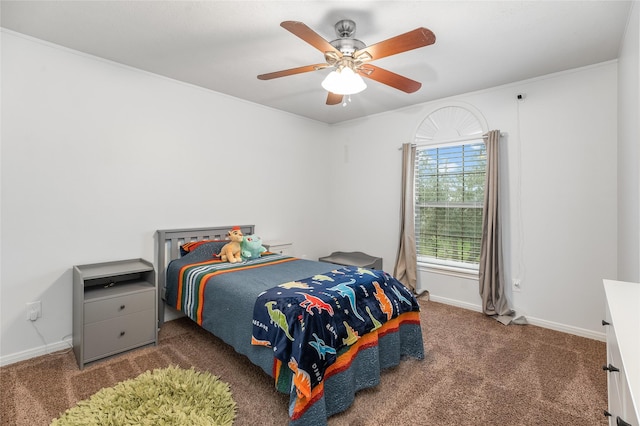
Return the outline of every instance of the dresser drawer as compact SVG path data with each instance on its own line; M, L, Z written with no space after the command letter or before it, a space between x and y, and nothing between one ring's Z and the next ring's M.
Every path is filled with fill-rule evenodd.
M84 324L88 324L122 316L145 310L154 309L155 303L155 292L153 287L139 292L128 293L113 297L99 298L89 301L85 301L84 308Z
M640 321L640 284L608 280L604 280L604 287L607 300L606 311L606 320L602 325L606 325L607 357L607 363L605 367L607 371L608 399L609 424L613 426L624 425L640 426L638 412L640 405L640 398L638 392L640 388L640 344L638 340Z
M128 315L121 315L114 318L103 321L90 323L84 326L84 348L85 362L87 362L123 351L155 342L156 323L155 318L155 312L152 305L152 309L143 311L135 312Z

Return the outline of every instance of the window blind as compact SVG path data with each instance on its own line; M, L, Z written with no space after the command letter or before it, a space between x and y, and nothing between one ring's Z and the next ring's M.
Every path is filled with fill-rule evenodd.
M474 265L479 262L482 230L482 212L483 208L486 162L486 151L484 143L480 140L453 146L419 147L416 152L415 171L415 220L417 255L422 260L436 259Z

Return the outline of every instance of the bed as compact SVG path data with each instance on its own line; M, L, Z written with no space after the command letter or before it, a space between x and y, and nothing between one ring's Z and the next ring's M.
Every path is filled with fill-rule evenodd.
M208 331L220 338L272 377L278 390L289 395L290 426L326 424L328 417L345 410L351 405L358 390L379 384L381 370L398 365L403 357L425 358L417 301L409 290L384 271L336 265L265 252L260 257L234 264L220 261L217 256L231 227L182 229L158 230L156 234L159 295L159 327L163 324L165 304L178 310ZM254 225L240 226L244 235L254 234Z

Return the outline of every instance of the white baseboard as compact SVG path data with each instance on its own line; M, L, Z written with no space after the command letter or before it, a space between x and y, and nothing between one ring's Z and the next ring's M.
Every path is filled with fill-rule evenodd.
M478 312L482 312L481 306L465 302L462 302L458 300L437 296L430 294L428 299L436 302L454 306L474 311Z
M169 308L165 306L165 309L164 322L166 322L180 318L181 318L185 316L185 314L181 312L171 308Z
M57 342L30 349L16 353L3 356L0 357L0 367L8 365L40 356L49 354L67 349L72 350L72 339L68 339Z
M0 367L16 363L40 356L54 353L66 349L71 351L73 347L72 340L70 337L68 339L64 339L58 342L40 346L19 352L2 356L0 356ZM165 322L182 317L184 314L174 309L165 307Z
M72 343L70 338L59 342L46 345L13 354L0 357L0 367L39 356L53 353L62 350L72 348ZM605 332L599 333L593 331L540 319L533 317L525 316L529 324L553 330L605 342L606 338ZM482 312L482 306L447 298L430 295L429 299L436 302L458 307L477 312ZM165 316L165 321L169 321L180 317L181 315L169 311Z
M574 335L587 338L604 342L606 341L606 334L585 329L552 322L545 320L526 316L527 321L531 324L534 325Z
M570 326L563 324L549 321L524 315L529 324L553 330L591 339L606 342L606 335L603 331L602 333L577 327ZM429 297L432 301L454 306L478 312L482 312L482 306L447 298L430 295Z

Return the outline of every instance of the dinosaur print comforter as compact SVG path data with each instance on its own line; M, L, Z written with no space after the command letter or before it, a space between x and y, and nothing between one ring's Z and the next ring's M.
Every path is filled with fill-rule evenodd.
M313 401L322 390L321 384L328 368L335 363L338 355L367 335L367 339L396 329L401 322L419 322L418 314L419 306L414 296L403 284L383 271L352 267L343 267L326 273L281 284L260 294L256 300L253 316L253 344L267 346L273 349L275 357L290 370L298 398L297 405L304 406L306 401Z
M222 263L214 257L220 248L216 242L203 245L169 264L166 271L165 301L245 356L274 379L277 390L290 395L289 413L291 426L326 425L328 417L349 408L357 391L378 384L382 370L397 365L403 355L423 360L424 350L418 308L414 297L391 277L380 271L341 269L336 265L273 254L238 264ZM277 311L284 313L291 341L277 324L284 325L282 319L277 319ZM266 328L283 334L275 338L261 334ZM315 357L315 362L307 363L307 356ZM272 340L279 354L269 345ZM283 339L284 345L278 344L278 338ZM257 307L261 316L255 318ZM269 307L274 318L272 323ZM306 345L311 351L304 351Z

